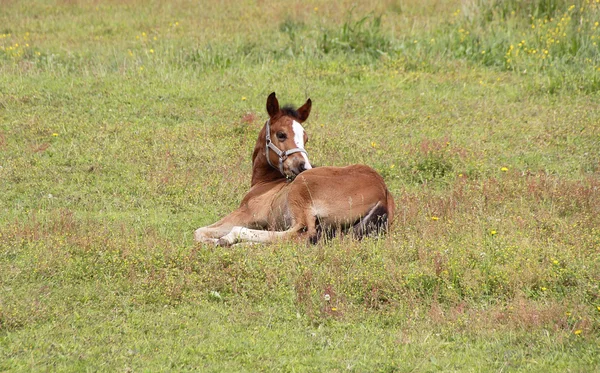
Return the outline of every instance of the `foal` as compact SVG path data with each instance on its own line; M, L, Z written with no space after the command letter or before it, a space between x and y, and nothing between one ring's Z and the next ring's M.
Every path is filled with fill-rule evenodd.
M269 118L260 132L252 156L252 177L250 190L241 202L240 207L214 224L196 229L194 235L196 241L227 246L241 241L270 242L280 239L301 238L316 242L323 233L330 234L338 230L347 231L351 229L356 238L386 230L394 217L395 203L381 176L368 165L353 165L345 167L312 167L304 146L308 138L301 124L309 117L312 103L310 99L302 106L296 110L286 107L281 110L274 91L268 97L266 106Z

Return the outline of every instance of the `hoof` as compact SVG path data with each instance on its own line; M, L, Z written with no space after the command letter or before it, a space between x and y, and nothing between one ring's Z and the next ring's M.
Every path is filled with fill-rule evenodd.
M228 240L224 238L221 238L216 242L216 246L221 247L228 247L232 246L232 243Z

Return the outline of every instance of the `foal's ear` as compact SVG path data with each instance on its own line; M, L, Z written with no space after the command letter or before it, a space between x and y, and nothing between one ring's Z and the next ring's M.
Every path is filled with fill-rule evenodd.
M269 115L271 118L278 114L280 110L279 104L277 99L276 96L275 92L273 92L268 96L266 105L267 111Z
M300 123L304 122L308 117L310 113L312 104L311 99L309 98L304 105L297 109L298 114L299 118L298 117Z

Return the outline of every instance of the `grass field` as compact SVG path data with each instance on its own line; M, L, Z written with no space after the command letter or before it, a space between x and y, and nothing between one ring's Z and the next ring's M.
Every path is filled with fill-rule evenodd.
M348 371L367 372L498 371L588 372L600 370L600 2L596 0L418 1L229 1L199 3L188 1L0 1L0 371ZM234 210L250 186L251 152L266 115L266 96L275 90L281 102L301 104L310 96L314 106L306 126L311 162L320 165L369 164L383 175L397 202L397 221L387 237L359 242L341 238L312 246L290 243L250 247L216 248L193 243L193 231Z

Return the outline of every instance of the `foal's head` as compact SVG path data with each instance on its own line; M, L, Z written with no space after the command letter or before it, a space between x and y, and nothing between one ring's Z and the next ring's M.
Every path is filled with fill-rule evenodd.
M286 107L280 108L278 101L274 92L268 96L266 107L270 118L266 126L267 131L266 136L267 145L266 150L266 156L269 163L286 177L292 179L300 173L304 171L312 168L307 153L304 148L308 138L301 124L308 118L311 108L311 101L309 98L305 104L297 109Z

